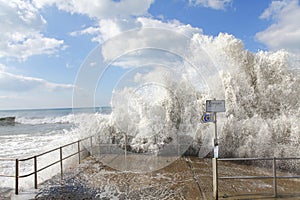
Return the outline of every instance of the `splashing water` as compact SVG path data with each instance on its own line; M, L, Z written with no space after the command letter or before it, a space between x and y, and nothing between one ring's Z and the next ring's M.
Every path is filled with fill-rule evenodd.
M110 117L94 116L93 129L89 134L97 134L99 143L110 143L119 144L120 148L124 150L126 144L128 151L136 153L150 153L154 155L158 155L172 144L189 144L190 148L186 147L179 153L186 152L191 155L196 155L202 157L206 156L212 149L213 125L200 123L201 116L205 111L205 103L207 99L217 98L226 100L226 113L218 115L219 125L218 129L220 142L220 156L249 157L285 157L300 156L300 105L299 101L300 87L299 59L294 59L294 55L284 51L252 53L244 49L242 42L231 35L225 34L220 34L216 37L210 37L198 34L194 34L189 43L184 59L178 61L170 67L170 62L168 67L155 64L146 66L147 70L139 70L127 76L126 80L135 83L138 87L129 84L116 87L113 94L112 103L113 110ZM209 58L199 56L199 52L204 50ZM218 72L210 71L211 61ZM148 54L148 50L140 51L139 56ZM205 80L200 76L206 76ZM127 140L125 144L125 135Z

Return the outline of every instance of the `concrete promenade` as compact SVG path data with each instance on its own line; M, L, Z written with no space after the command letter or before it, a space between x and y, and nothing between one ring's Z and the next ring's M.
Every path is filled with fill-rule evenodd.
M189 199L193 200L200 199L208 200L213 199L212 188L212 180L211 159L203 159L192 157L182 157L169 165L159 170L151 172L121 172L113 169L92 158L87 158L77 167L69 170L65 175L62 182L60 176L56 176L49 180L39 186L40 190L35 190L31 192L21 192L19 196L12 195L12 199L112 199ZM272 180L266 179L262 180L219 180L219 199L273 199L272 194L273 190L272 185ZM225 162L220 165L219 173L223 176L242 175L250 176L257 175L270 175L273 170L253 166L237 164L230 162ZM300 199L300 180L296 179L284 180L278 180L278 199Z

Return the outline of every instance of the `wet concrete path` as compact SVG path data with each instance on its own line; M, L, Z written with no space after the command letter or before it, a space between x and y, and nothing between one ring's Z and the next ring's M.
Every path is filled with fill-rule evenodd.
M208 200L213 199L212 190L212 179L211 160L192 157L182 157L177 160L166 167L152 172L121 172L113 169L92 158L88 158L81 164L77 167L70 170L64 175L63 181L60 176L56 176L40 185L38 190L31 199L131 199L189 199L193 200L200 199ZM219 180L219 199L272 199L272 180ZM240 175L269 175L272 170L263 168L226 162L220 165L219 173L223 176ZM278 189L279 197L286 199L300 199L300 179L296 180L278 180Z

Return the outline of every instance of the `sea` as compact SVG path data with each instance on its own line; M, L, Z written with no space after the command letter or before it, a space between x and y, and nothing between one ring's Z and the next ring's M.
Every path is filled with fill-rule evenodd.
M72 142L76 141L84 136L76 131L77 124L75 119L75 115L92 115L96 113L99 113L103 115L108 115L111 111L111 107L97 107L93 108L65 108L43 109L10 110L0 110L0 118L9 117L15 117L15 125L0 125L0 175L14 176L15 170L15 158L21 159L33 156ZM14 178L0 176L0 188L14 188ZM25 173L33 171L33 161L31 160L20 164L20 173L27 174ZM43 160L39 161L41 167L46 165L51 160L56 161L59 152L54 152L53 155L44 156ZM20 189L30 187L32 184L32 177L25 180L20 180ZM59 169L53 169L47 172L47 176L39 176L40 182L58 173Z

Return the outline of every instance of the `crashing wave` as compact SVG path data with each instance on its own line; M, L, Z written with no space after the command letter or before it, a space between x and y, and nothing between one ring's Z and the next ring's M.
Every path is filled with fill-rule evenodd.
M187 59L197 68L191 69L185 68L181 71L179 76L166 73L158 67L153 67L153 71L143 74L148 77L159 77L160 83L165 87L159 87L154 84L147 85L137 92L135 88L127 87L114 91L113 109L110 116L104 118L96 114L96 120L89 122L91 134L97 134L99 143L117 143L122 149L126 143L127 151L142 153L151 152L157 155L169 145L188 142L191 146L187 152L194 155L205 156L212 150L213 124L200 124L201 115L205 112L205 100L215 98L224 98L226 102L226 113L220 114L219 121L220 156L247 157L285 157L300 156L300 104L299 100L300 90L300 83L299 62L292 55L285 51L252 53L244 49L243 43L231 35L225 34L220 34L216 37L212 37L196 34L192 37ZM210 74L207 90L200 89L194 80L193 69L201 73L204 66L198 66L199 60L197 54L199 49L205 50L218 70L218 74ZM221 83L214 80L221 79ZM127 139L125 144L125 135Z
M16 118L16 122L22 124L34 125L45 124L65 124L74 123L74 118L73 114L67 114L69 115L61 116L56 116L50 117L52 116L39 118L33 117L18 117Z

